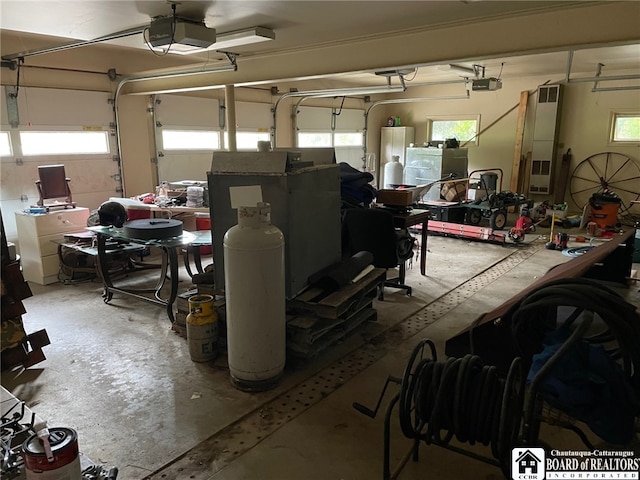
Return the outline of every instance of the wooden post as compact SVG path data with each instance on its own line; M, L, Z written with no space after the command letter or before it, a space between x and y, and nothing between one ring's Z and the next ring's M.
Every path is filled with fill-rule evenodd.
M517 192L519 182L520 166L522 155L522 151L524 131L525 120L527 108L529 93L528 91L521 91L516 130L515 147L512 168L511 174L510 189L513 192Z

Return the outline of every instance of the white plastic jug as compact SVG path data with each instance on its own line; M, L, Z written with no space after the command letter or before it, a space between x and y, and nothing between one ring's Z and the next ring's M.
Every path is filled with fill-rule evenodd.
M398 185L403 183L403 165L399 161L399 156L392 156L392 161L385 164L384 177L384 188L393 188L393 185Z

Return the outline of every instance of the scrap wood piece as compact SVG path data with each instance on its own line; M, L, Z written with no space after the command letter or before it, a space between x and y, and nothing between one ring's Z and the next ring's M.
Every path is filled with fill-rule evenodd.
M51 343L46 330L43 329L30 334L18 345L11 348L3 349L1 353L2 368L3 370L15 367L21 365L25 368L32 366L45 360L46 358L41 348Z
M311 344L294 342L287 342L287 350L292 356L300 358L309 359L317 355L330 347L342 339L354 330L358 326L368 320L375 320L377 317L377 311L372 308L367 308L362 310L352 317L350 321L343 322L329 331L319 339Z
M287 303L289 308L306 310L311 311L322 317L335 319L361 305L363 299L385 281L386 277L386 270L382 268L376 268L357 283L349 284L334 292L329 292L323 297L319 298L315 301L305 301L304 298L316 298L315 293L310 293L310 296L302 294Z
M335 319L328 319L319 317L312 315L299 316L287 323L287 338L295 343L302 344L312 344L322 337L327 333L345 322L343 318Z

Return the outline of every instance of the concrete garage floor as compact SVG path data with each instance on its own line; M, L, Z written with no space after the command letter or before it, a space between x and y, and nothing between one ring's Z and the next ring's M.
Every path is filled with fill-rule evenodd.
M407 281L415 290L411 298L402 291L386 288L384 302L374 301L379 320L361 325L352 334L313 360L289 362L281 383L273 390L254 394L242 392L232 386L222 357L212 364L191 362L186 340L171 330L164 308L116 294L109 305L101 300L101 284L93 282L68 285L32 286L34 296L25 301L27 313L23 318L28 333L45 328L52 342L44 350L48 360L28 369L3 372L2 385L26 403L52 426L68 426L78 431L80 450L96 463L119 467L119 479L267 479L381 479L384 410L393 395L388 393L375 420L353 410L353 401L374 407L387 375L401 376L413 348L423 337L435 341L441 360L444 355L444 341L461 331L482 313L493 309L557 264L570 260L559 252L544 249L545 237L531 234L524 245L501 245L435 236L429 237L427 277L420 276L418 260L409 267ZM408 462L398 479L431 478L441 480L504 478L498 468L434 446L422 446L419 463ZM392 468L404 456L411 444L400 432L396 419L392 424ZM563 447L582 448L576 436L552 426L542 431ZM635 305L640 305L637 285L620 291ZM192 283L182 268L180 290L188 290Z

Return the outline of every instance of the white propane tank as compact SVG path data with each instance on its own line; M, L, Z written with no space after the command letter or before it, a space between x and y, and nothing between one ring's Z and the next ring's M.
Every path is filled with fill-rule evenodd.
M223 238L228 362L232 383L238 389L248 391L261 391L274 387L282 375L285 363L286 348L284 238L282 232L270 222L270 204L260 203L255 207L239 207L238 212L238 224L227 231Z
M394 185L398 185L403 183L403 165L399 161L399 156L392 156L392 161L385 164L384 176L385 182L385 188L391 189Z

